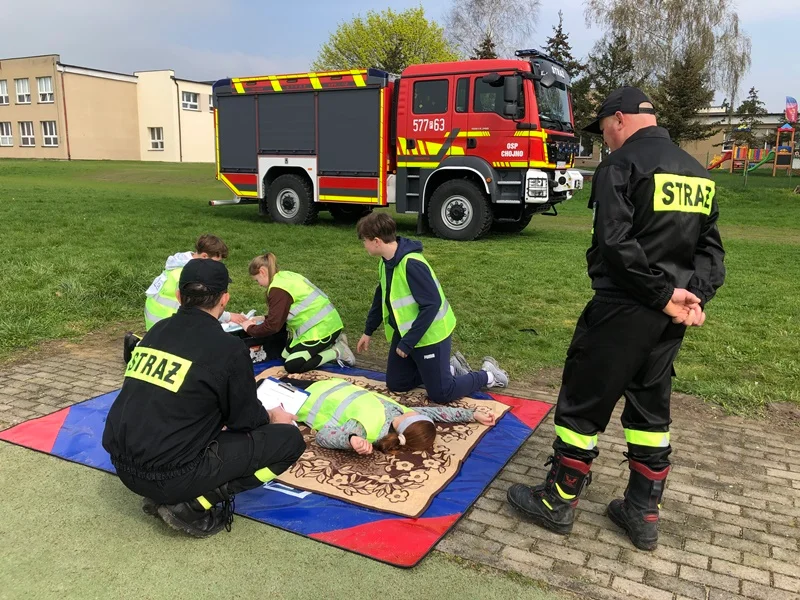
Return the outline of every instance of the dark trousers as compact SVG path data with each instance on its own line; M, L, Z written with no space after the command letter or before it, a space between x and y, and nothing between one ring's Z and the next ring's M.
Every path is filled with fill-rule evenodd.
M405 392L421 385L425 387L429 400L440 405L475 393L488 384L488 374L483 370L456 377L451 374L450 367L451 337L432 345L415 348L407 358L400 357L396 352L399 337L395 336L391 344L387 362L386 383L388 390L395 392Z
M160 504L175 504L189 501L208 494L221 485L228 484L228 491L234 494L260 486L286 470L302 455L306 447L302 434L296 426L289 424L267 424L249 432L222 431L217 438L206 449L198 466L193 470L183 475L169 479L152 481L140 478L120 470L118 475L123 484L135 493L149 498Z
M624 395L625 404L621 419L628 444L629 457L646 464L652 469L659 470L669 465L668 457L671 452L668 433L670 422L670 400L674 361L679 351L686 329L684 325L675 325L665 313L637 304L623 304L597 296L588 303L579 319L567 354L555 416L557 438L552 448L568 457L587 462L597 457L596 434L605 430L617 402Z
M248 336L243 330L238 330L232 333L237 337L240 337L248 348L261 346L266 355L266 360L274 360L280 358L283 350L287 343L288 332L285 324L281 330L272 335L265 337L254 337Z
M289 373L302 373L315 369L324 362L328 362L329 357L321 355L324 351L332 348L342 331L341 329L323 339L311 342L292 345L290 339L287 344L285 350L282 355L285 360L284 368Z

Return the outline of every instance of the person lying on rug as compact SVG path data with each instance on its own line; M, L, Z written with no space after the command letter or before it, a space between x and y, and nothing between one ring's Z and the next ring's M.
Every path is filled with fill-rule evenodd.
M293 416L278 407L268 412L259 400L248 350L241 340L223 331L218 321L230 298L228 292L229 276L225 264L209 259L193 259L186 264L179 277L177 295L181 307L174 315L155 324L136 347L125 371L123 386L111 406L105 423L102 441L121 482L133 492L145 497L142 508L148 514L159 517L170 527L198 538L207 537L231 526L233 495L268 483L291 466L305 451L306 443L293 421Z
M379 280L366 321L364 332L357 345L357 353L369 350L371 337L382 323L390 346L386 370L386 382L388 389L394 392L405 392L421 385L425 387L429 400L439 404L445 404L462 397L468 396L483 388L507 387L509 383L508 375L492 357L485 357L480 370L474 372L459 353L450 358L452 335L457 321L434 270L423 255L421 242L396 236L396 222L386 213L373 212L358 221L357 234L368 254L380 258L378 267Z
M436 435L435 422L459 423L468 422L478 422L487 426L494 426L497 416L467 408L440 406L408 408L383 395L371 391L338 378L316 381L282 377L281 381L297 388L304 389L310 394L297 412L297 419L316 431L316 441L320 446L332 449L353 450L362 455L370 454L376 449L387 454L402 450L423 451L432 449Z
M247 334L254 337L264 337L276 334L286 325L290 335L282 355L285 360L284 368L290 373L300 373L310 371L326 363L336 361L342 366L354 366L355 358L348 344L340 315L326 294L300 274L279 269L275 255L269 252L252 259L249 268L250 276L262 287L267 288L266 299L269 311L262 323L256 323L256 316L241 324Z

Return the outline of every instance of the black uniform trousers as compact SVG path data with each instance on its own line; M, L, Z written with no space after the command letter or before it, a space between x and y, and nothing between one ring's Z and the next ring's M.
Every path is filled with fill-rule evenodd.
M568 457L588 462L598 457L597 434L605 430L617 402L624 395L625 404L621 419L628 444L629 458L642 462L657 471L668 466L671 447L669 443L670 401L674 360L678 353L686 330L686 326L673 324L670 317L660 311L614 298L595 296L586 306L579 319L567 354L555 416L557 438L553 445L554 450Z
M332 349L343 330L340 329L323 339L305 343L300 343L293 345L290 337L282 354L285 362L284 367L288 373L303 373L315 369L325 362L334 354L329 353L329 356L323 356L322 353L327 350Z
M118 468L118 475L123 484L137 494L151 499L160 504L176 504L204 497L211 505L223 500L211 492L226 483L230 494L234 494L257 487L270 481L290 467L305 451L306 445L302 435L297 427L291 424L267 424L248 432L223 431L205 450L198 465L187 473L173 477L160 479L150 474L133 474Z

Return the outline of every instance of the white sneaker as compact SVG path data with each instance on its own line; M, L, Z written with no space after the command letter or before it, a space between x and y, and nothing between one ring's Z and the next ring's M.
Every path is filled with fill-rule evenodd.
M486 387L507 387L509 383L508 373L500 368L497 362L493 357L488 356L484 358L481 369L492 374L494 378L494 382Z
M336 342L333 347L337 354L337 363L342 367L348 366L351 367L355 366L356 362L355 356L349 346L346 334L342 333L338 337Z
M470 366L461 352L457 352L450 358L450 364L453 368L454 374L456 376L462 376L470 373L472 370Z

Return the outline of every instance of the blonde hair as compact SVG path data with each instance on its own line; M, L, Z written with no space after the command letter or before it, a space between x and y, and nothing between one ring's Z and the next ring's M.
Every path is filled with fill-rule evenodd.
M270 252L266 252L265 254L257 256L251 260L248 268L250 276L254 276L258 274L261 267L266 268L270 283L279 269L276 258L274 254Z

